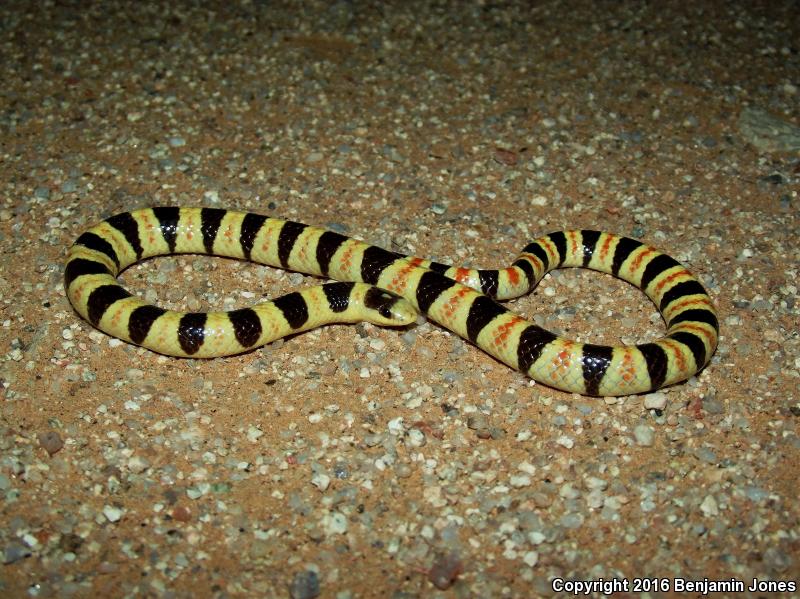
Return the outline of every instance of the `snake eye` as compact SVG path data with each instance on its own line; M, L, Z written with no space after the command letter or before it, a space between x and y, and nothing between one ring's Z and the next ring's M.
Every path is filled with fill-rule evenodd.
M392 307L400 298L387 291L374 287L367 291L364 300L365 306L376 311L385 318L392 319Z

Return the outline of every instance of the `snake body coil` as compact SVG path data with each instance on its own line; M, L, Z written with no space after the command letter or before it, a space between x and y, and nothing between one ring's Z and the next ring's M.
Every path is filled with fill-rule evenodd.
M69 250L65 272L66 295L78 313L96 327L113 336L172 356L213 357L241 353L281 337L333 322L371 321L377 324L402 325L413 322L418 311L512 367L548 386L587 395L612 396L646 392L687 379L708 363L718 343L718 320L711 300L701 284L678 261L638 241L608 233L586 230L555 232L530 242L510 267L495 271L457 268L395 253L330 231L255 214L210 208L161 207L127 212L110 217L83 233ZM564 267L583 267L614 275L638 287L655 303L667 325L666 336L652 342L630 346L584 344L560 337L528 321L495 302L527 294L549 270ZM247 308L228 312L186 313L167 310L143 302L116 283L117 274L135 262L155 255L198 253L237 258L333 279L339 282L316 286Z

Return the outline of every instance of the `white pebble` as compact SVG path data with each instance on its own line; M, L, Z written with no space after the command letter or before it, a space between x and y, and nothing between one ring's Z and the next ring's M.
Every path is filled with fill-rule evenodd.
M423 432L416 428L412 429L408 432L408 437L410 445L414 447L423 447L426 443L426 438Z
M255 442L265 433L259 429L251 425L250 425L248 429L247 435L249 442Z
M311 481L314 486L316 486L319 490L324 492L329 487L331 480L329 476L325 474L320 472L313 475Z
M111 522L116 522L120 520L124 512L121 509L114 506L107 505L103 507L103 513L106 518Z
M607 482L604 480L594 476L590 476L585 479L585 483L586 487L590 490L604 490L607 486Z
M512 487L519 488L530 486L531 482L531 477L525 474L519 475L512 475L510 478L510 483Z
M528 538L529 542L535 545L538 545L542 543L546 540L546 536L542 533L538 531L533 531L528 534Z
M707 516L713 517L719 515L718 505L713 495L708 494L704 499L700 506L700 510Z
M529 551L524 554L523 559L524 563L530 567L536 566L539 557L537 551Z
M140 456L135 455L130 457L127 464L129 470L134 473L138 474L146 470L150 466L147 460Z
M542 195L535 195L531 200L531 204L535 206L542 207L546 206L548 203L548 201L546 197Z
M532 475L536 474L536 466L526 461L524 461L517 466L517 469L527 474Z
M574 445L574 440L568 436L562 435L555 441L560 445L570 450Z
M743 322L743 318L739 315L733 314L725 317L725 324L728 326L741 326Z
M388 429L391 434L396 435L401 435L404 431L403 417L401 416L388 421Z
M348 526L347 518L339 512L332 512L325 515L322 520L322 524L325 530L328 535L335 534L343 534L347 532Z
M645 395L644 400L644 408L649 409L663 410L667 403L667 395L662 392L656 392Z

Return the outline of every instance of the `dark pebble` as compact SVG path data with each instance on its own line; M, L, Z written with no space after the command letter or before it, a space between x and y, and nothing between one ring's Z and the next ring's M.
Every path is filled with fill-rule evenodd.
M454 553L448 553L450 554L438 555L428 574L429 581L440 590L444 590L449 588L454 584L462 570L462 563L458 555Z
M68 533L61 537L59 544L59 548L63 551L68 552L77 553L81 546L83 545L84 539L78 535L73 533Z
M710 395L703 398L702 402L702 406L705 411L710 414L720 414L724 413L725 409L723 403L716 399L716 396Z
M51 456L61 450L64 444L63 441L58 433L54 431L47 431L38 435L38 440L41 447Z
M316 597L320 594L320 584L318 575L312 570L297 573L292 581L289 590L292 599L312 599Z
M777 173L773 173L773 174L759 178L759 182L767 184L776 185L781 185L786 182L784 178L781 174Z
M473 430L477 430L484 429L488 428L488 421L486 417L482 414L472 414L467 417L467 427Z
M346 464L341 463L337 463L334 467L333 471L336 478L341 480L349 478L349 470Z
M28 547L21 543L16 541L11 541L5 548L3 555L3 564L9 564L14 563L22 559L29 557L31 553Z

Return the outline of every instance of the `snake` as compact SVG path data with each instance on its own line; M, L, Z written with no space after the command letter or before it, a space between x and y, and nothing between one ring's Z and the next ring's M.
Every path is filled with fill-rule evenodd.
M391 251L333 231L258 214L213 207L152 207L120 213L103 220L82 233L68 250L64 273L66 295L78 315L106 334L159 353L175 357L209 358L241 354L278 339L327 324L360 322L403 327L415 323L421 314L544 386L588 396L616 396L646 393L687 380L708 363L718 344L719 326L715 306L702 284L677 260L638 240L592 229L551 232L527 244L509 267L491 270L456 267ZM609 273L639 288L652 300L666 324L666 333L654 341L632 345L602 345L575 341L549 331L498 303L530 292L549 270L574 266ZM117 280L119 273L140 260L171 254L203 254L240 259L320 277L331 281L232 311L186 312L165 309L148 303L126 290Z

